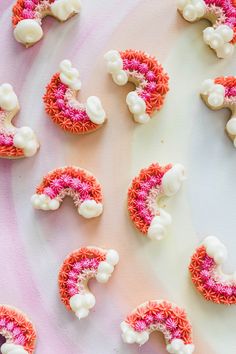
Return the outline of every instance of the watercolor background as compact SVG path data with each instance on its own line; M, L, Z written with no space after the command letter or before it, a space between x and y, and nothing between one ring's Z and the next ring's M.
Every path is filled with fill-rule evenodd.
M26 312L37 327L38 341L36 353L49 354L143 354L166 353L163 337L157 333L152 334L150 341L141 348L123 344L120 337L119 324L129 312L139 304L149 299L168 299L186 308L193 326L196 354L236 354L236 309L207 303L194 289L189 278L187 268L191 254L202 238L209 234L217 235L230 249L226 270L231 271L236 267L235 209L236 205L235 177L236 173L236 153L223 128L229 116L229 111L211 112L201 101L198 94L200 84L204 79L222 75L236 74L235 56L229 60L219 60L202 41L202 31L208 24L204 21L191 25L184 21L177 13L173 0L84 0L81 14L62 25L48 17L44 22L45 38L35 46L27 50L13 40L10 18L13 1L0 0L0 82L11 82L20 98L21 110L16 122L18 126L29 125L36 131L42 146L36 157L19 161L0 160L0 302L14 305ZM187 167L188 179L178 196L168 201L168 210L173 214L173 223L169 230L168 237L160 243L151 243L135 231L128 218L125 206L127 186L139 170L155 160L161 163L180 162ZM124 49L129 48L142 49L158 58L170 75L170 90L164 107L147 126L134 125L125 103L125 97L133 85L121 88L113 84L105 69L103 54L110 49ZM102 99L109 118L108 124L97 133L80 137L68 135L55 126L45 115L41 97L52 74L57 71L58 63L67 57L80 69L83 85L80 97L83 101L88 95L97 95ZM121 260L113 277L106 286L92 281L91 286L97 298L97 304L90 317L80 322L64 308L58 297L57 282L58 269L67 254L77 248L86 245L96 245L119 250ZM54 168L71 164L81 166L93 172L103 185L105 205L104 215L96 221L86 221L79 217L70 199L66 199L59 211L46 213L33 210L30 203L30 198L43 175Z

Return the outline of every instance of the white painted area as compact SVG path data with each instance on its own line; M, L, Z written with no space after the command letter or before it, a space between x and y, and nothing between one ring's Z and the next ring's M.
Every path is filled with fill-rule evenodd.
M143 248L139 250L140 256L145 252L145 257L161 282L165 284L169 299L185 307L199 335L205 338L214 354L231 354L235 348L235 338L231 330L225 331L225 328L233 328L236 314L236 308L219 307L205 301L195 290L189 278L188 269L189 261L194 250L205 236L209 234L215 234L224 242L229 249L229 256L228 263L232 271L236 265L235 253L236 245L236 239L234 233L236 226L235 210L236 200L235 184L236 166L236 153L231 141L227 136L224 130L229 113L225 110L212 112L200 99L199 92L201 84L204 79L235 73L236 66L234 60L224 62L217 60L214 53L208 50L201 41L200 36L204 23L189 26L182 35L175 43L164 65L171 78L170 85L171 89L167 97L165 106L148 125L136 128L133 141L133 161L132 172L134 176L139 169L155 161L162 164L172 162L182 162L186 168L188 178L182 189L175 199L168 203L168 209L172 216L172 224L169 228L168 236L158 245L143 242ZM196 342L196 354L201 353L199 348Z

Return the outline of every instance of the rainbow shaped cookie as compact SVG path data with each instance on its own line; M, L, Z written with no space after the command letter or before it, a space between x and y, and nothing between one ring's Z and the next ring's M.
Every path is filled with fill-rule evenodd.
M38 42L43 36L42 23L43 18L49 15L54 17L60 21L63 22L67 20L71 17L79 12L81 7L80 0L17 0L13 8L12 21L13 26L14 30L14 36L17 41L23 44L27 47L31 46Z
M172 220L170 215L160 206L160 199L164 197L172 197L179 191L183 182L186 178L185 174L185 170L183 166L179 164L174 165L170 164L165 166L161 166L158 164L151 164L148 168L142 169L137 177L133 179L128 191L128 210L131 219L138 230L152 240L161 240L166 234L168 225L170 225Z
M20 311L10 306L6 305L0 305L0 334L6 339L5 343L1 345L1 354L33 354L35 351L36 333L35 329L33 325L27 317L27 316Z
M111 74L113 80L117 85L121 86L125 85L128 81L132 82L136 87L135 91L130 92L127 96L126 102L130 111L133 115L134 121L141 124L147 123L156 111L160 110L164 103L165 97L169 90L168 81L169 83L169 78L162 67L155 58L141 51L131 50L121 51L111 50L105 54L105 58L107 67L107 71Z
M100 283L106 283L112 275L114 268L119 263L119 254L114 250L107 250L96 247L84 247L72 252L64 261L59 273L59 288L61 300L63 302L67 309L73 311L77 318L81 319L87 317L90 311L95 305L96 301L95 297L88 288L88 283L90 279L95 278Z
M222 58L226 58L231 57L234 51L236 40L236 4L235 0L177 0L177 6L179 11L186 21L193 22L203 19L209 20L212 24L212 26L206 28L203 32L203 38L205 43L216 52L217 57Z
M131 344L134 343L141 345L145 344L149 339L150 334L154 331L160 331L164 336L166 343L166 349L169 354L192 354L194 351L194 346L192 342L192 328L184 310L167 301L157 300L151 300L153 301L148 301L138 306L121 324L122 337L125 343Z
M201 96L203 100L209 108L213 110L217 110L225 108L229 109L231 111L232 115L227 123L226 127L226 131L229 137L233 142L233 143L236 148L236 77L230 76L226 77L218 77L214 79L209 79L205 80L202 84L201 91Z
M103 211L101 186L96 178L89 172L83 169L76 167L65 167L56 169L46 175L40 185L37 187L36 192L31 199L32 203L35 208L47 211L50 210L57 210L66 196L70 196L73 200L79 214L85 218L90 219L101 215Z
M223 271L222 267L227 258L227 250L224 244L219 241L215 236L208 236L196 250L192 256L189 268L192 280L198 291L203 295L206 300L220 304L224 304L229 305L236 304L236 272L232 274L227 274Z

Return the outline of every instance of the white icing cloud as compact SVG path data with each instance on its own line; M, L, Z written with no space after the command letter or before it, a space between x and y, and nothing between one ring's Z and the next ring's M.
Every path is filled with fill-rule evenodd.
M137 92L133 91L127 95L126 101L130 111L134 115L134 119L137 123L141 123L142 124L147 123L150 119L149 115L146 112L146 104L144 100L140 97L138 96Z
M102 261L99 265L97 271L96 277L97 281L101 283L105 283L108 281L112 274L114 270L114 266L118 264L119 260L119 255L117 251L113 250L109 250L106 255L106 261Z
M227 124L227 129L228 133L232 135L236 135L236 118L233 118L229 120Z
M177 7L181 12L184 18L188 21L192 22L204 16L206 12L206 6L204 1L202 0L177 0Z
M107 67L108 72L113 75L112 76L113 80L116 84L121 86L125 85L128 81L128 77L127 73L123 70L123 61L118 51L114 50L110 50L112 51L107 52L104 57L106 61Z
M27 127L24 127L17 129L13 139L13 143L15 147L23 149L24 153L26 157L30 157L34 155L37 151L39 147L39 144L35 134L31 128Z
M34 194L31 199L32 205L33 205L35 209L39 209L47 211L48 210L57 210L60 206L60 202L55 198L56 199L52 199L48 196L43 194Z
M73 90L77 91L81 89L81 82L79 78L80 77L79 72L77 69L72 67L72 63L68 60L63 60L60 64L60 79L62 82Z
M224 85L216 84L213 80L209 79L203 82L202 85L200 93L205 96L208 96L207 101L210 107L215 108L219 108L223 107L225 99L225 89ZM232 117L228 122L226 126L226 131L230 134L234 144L235 149L236 147L236 118Z
M161 240L165 237L166 233L167 232L166 227L171 224L172 220L170 215L162 209L159 209L159 211L160 215L154 217L148 230L148 237L152 240Z
M130 326L125 322L122 322L120 327L121 327L122 334L122 338L125 343L131 344L136 343L140 345L142 345L148 341L149 339L149 335L148 331L137 332Z
M212 80L210 79L206 79L202 84L200 93L205 96L208 96L207 99L208 104L212 107L215 108L221 107L223 105L225 96L225 89L223 85L217 84Z
M168 344L166 348L167 348L168 353L173 354L191 354L193 353L195 348L193 344L184 344L183 340L179 339L175 339L169 344Z
M18 107L19 107L18 99L11 85L7 83L5 83L0 86L0 107L4 110L8 111L12 111Z
M106 262L113 266L117 265L119 261L119 255L117 251L112 249L111 249L107 251L106 258Z
M110 265L108 262L104 261L99 264L99 265L96 276L97 281L101 283L106 283L108 281L112 274L114 270L114 266Z
M40 25L36 20L30 19L25 19L20 21L19 21L14 30L14 34L15 38L17 41L26 45L31 45L37 42L41 39L43 35L43 31Z
M94 200L85 200L85 201L81 203L78 209L79 214L85 218L89 219L92 218L97 217L101 215L103 211L103 205L100 203L98 203Z
M79 12L81 8L81 4L80 0L57 0L51 4L51 11L53 15L61 21L65 21L75 13L79 13Z
M87 317L89 314L89 310L95 306L96 300L93 294L89 292L88 292L84 294L77 294L71 297L70 300L70 306L73 312L75 312L75 315L80 319Z
M232 28L227 25L220 25L215 29L211 27L206 28L203 32L203 38L206 44L208 44L211 48L215 50L218 57L221 58L225 58L229 57L233 54L234 50L234 45L230 43L232 40L234 36L234 32Z
M226 261L227 257L227 250L224 244L220 242L218 238L214 236L209 236L203 241L203 245L205 246L207 254L214 259L214 260L218 265L222 264Z
M236 118L234 117L232 118L231 118L228 122L226 126L226 129L229 134L234 137L233 141L235 149L236 147Z
M175 195L180 189L184 180L186 179L185 170L184 166L180 164L176 164L168 171L167 171L163 177L162 182L162 186L164 194L169 197Z
M24 348L23 346L14 344L12 343L4 343L1 347L1 353L4 354L29 354Z
M103 124L105 120L106 116L106 114L104 110L101 102L99 98L95 96L91 96L87 99L86 108L86 112L88 115L91 121L96 124Z

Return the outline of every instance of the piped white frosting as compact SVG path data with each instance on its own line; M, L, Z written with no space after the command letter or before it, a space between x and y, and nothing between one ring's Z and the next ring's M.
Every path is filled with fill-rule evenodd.
M62 82L63 83L73 90L77 91L81 89L81 80L79 79L80 75L78 70L77 69L72 67L72 63L68 60L63 60L60 64L60 79Z
M226 128L229 134L234 135L236 135L236 118L234 117L232 118L231 118L228 122L226 126Z
M159 211L160 215L156 216L153 218L148 230L147 236L152 240L161 240L165 237L167 230L167 226L171 224L172 220L171 216L166 212L162 209L159 209Z
M96 277L97 281L101 283L105 283L108 281L112 274L114 270L114 266L118 264L119 260L119 256L117 251L113 250L109 250L106 256L106 260L101 262L98 267Z
M230 119L227 124L226 127L227 132L233 137L234 148L235 147L236 149L236 118L234 117Z
M213 236L209 236L203 241L203 245L206 249L207 254L214 259L215 263L218 265L219 265L223 264L226 260L228 255L226 246L222 243L221 243L217 237Z
M231 56L233 54L234 50L234 45L230 43L232 40L234 36L234 32L232 28L230 26L221 24L223 25L220 25L216 28L210 27L206 28L203 32L203 38L206 44L208 44L211 48L215 50L218 57L221 58L227 58Z
M86 106L86 112L88 115L91 121L96 124L103 124L105 120L106 116L105 110L104 110L101 102L99 98L95 96L91 96L87 99Z
M51 210L57 210L60 206L60 202L55 198L56 199L52 199L48 196L44 194L34 194L31 198L32 205L33 205L35 209L46 210L44 211Z
M13 143L15 147L23 149L24 154L26 157L30 157L36 154L37 151L39 147L39 143L36 136L34 132L31 128L27 127L23 127L18 129L17 130L13 139Z
M148 341L149 339L149 332L147 331L138 332L136 331L124 321L120 325L122 333L122 338L125 343L131 344L136 343L140 345L142 345Z
M173 354L191 354L194 352L195 346L192 344L185 344L183 340L179 339L173 339L170 344L168 344L166 348L168 352L168 353Z
M61 21L65 21L74 14L77 13L79 13L81 8L81 4L80 0L57 0L51 4L51 11L53 15Z
M163 191L165 195L170 197L176 194L180 189L184 180L186 179L185 170L184 166L180 164L176 164L169 170L164 174L162 181L162 185Z
M42 194L34 194L31 198L32 205L33 205L35 209L46 210L44 211L51 210L57 210L60 206L60 202L57 198L51 199L48 195ZM79 214L85 218L89 219L92 218L96 217L102 214L103 210L103 205L100 203L98 203L94 200L84 200L80 205L78 209Z
M197 20L204 16L206 12L206 5L204 1L202 0L177 0L177 7L181 12L183 16L187 21L192 22Z
M219 84L214 84L216 83L212 80L210 79L206 79L202 84L200 93L203 95L208 96L207 99L208 104L212 107L214 108L218 108L222 106L224 102L225 94L225 88L223 85Z
M89 310L93 308L95 306L96 300L93 294L89 292L88 293L82 294L77 294L71 297L70 300L70 306L73 312L75 312L75 315L80 319L87 317L89 314Z
M135 331L129 324L124 321L120 325L122 333L122 338L125 343L131 344L136 343L140 345L142 345L146 343L149 339L149 332L146 330L139 332ZM185 344L183 340L179 339L174 339L171 343L167 345L166 349L167 349L168 353L173 354L191 354L194 352L195 346L192 344Z
M4 343L1 347L1 353L4 354L29 354L28 351L25 350L23 346L14 344L15 343Z
M43 31L40 25L36 20L30 19L25 19L20 21L19 21L14 30L14 36L17 41L26 45L30 45L35 43L39 41L42 37L43 35Z
M128 77L127 73L123 70L123 61L118 51L114 50L110 50L112 51L107 52L104 57L106 61L107 67L108 72L113 75L112 76L113 80L116 84L121 86L125 85L128 81Z
M92 218L97 217L101 215L103 211L103 205L100 203L98 203L94 200L84 200L80 205L78 209L79 214L85 218L89 219Z
M0 107L4 110L8 111L12 111L19 107L19 104L18 99L11 85L7 83L5 83L0 86Z
M117 251L113 249L111 249L107 251L106 258L106 262L113 266L117 265L119 261L119 255Z
M146 113L146 103L134 90L127 95L126 102L128 106L130 111L134 116L134 120L138 123L142 124L146 123L150 120L150 116Z

